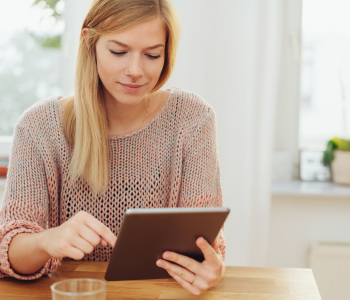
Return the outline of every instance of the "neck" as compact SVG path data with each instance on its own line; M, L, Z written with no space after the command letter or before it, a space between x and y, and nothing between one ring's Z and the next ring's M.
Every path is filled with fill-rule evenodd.
M147 95L135 105L130 105L118 102L112 95L105 93L104 97L106 113L108 130L108 135L111 136L116 135L120 135L137 130L140 126L145 116L149 100Z

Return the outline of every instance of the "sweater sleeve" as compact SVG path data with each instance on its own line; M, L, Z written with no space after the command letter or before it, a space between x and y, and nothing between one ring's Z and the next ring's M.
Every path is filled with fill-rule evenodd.
M18 274L11 268L8 255L9 246L15 235L22 233L37 233L45 230L47 224L49 201L48 189L45 174L44 164L35 142L32 138L27 126L23 126L20 122L16 127L14 137L5 191L0 212L0 278L5 277L12 277L24 280L32 280L51 273L60 265L61 259L52 258L36 272L31 274L26 275Z
M220 178L220 172L217 148L216 125L215 113L211 107L206 107L204 115L197 125L191 131L184 144L183 160L181 184L178 203L178 207L223 207L223 202ZM224 226L220 231L218 237L220 251L225 259L226 245L224 235Z

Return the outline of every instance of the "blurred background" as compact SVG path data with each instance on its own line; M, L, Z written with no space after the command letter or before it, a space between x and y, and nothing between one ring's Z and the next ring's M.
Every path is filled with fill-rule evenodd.
M341 300L350 299L350 176L350 120L350 19L348 15L350 4L349 0L190 0L173 0L181 18L182 28L176 67L172 76L164 88L176 86L199 94L211 104L216 113L221 176L225 205L232 210L226 223L227 265L275 267L312 268L323 299ZM17 120L24 110L36 102L51 96L66 95L74 90L74 71L80 28L91 0L0 0L0 167L6 168L11 147L13 131ZM331 155L341 152L343 158L336 154L332 164L324 164L325 150ZM6 181L4 174L0 182L0 202Z

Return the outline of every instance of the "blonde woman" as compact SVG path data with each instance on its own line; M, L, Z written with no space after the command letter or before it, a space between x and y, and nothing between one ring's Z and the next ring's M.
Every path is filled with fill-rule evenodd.
M173 69L179 36L179 26L175 11L169 0L94 0L82 26L76 71L75 93L66 97L53 97L39 102L24 112L16 126L7 182L2 208L0 212L0 277L10 276L24 280L35 279L55 271L63 259L108 261L111 255L125 210L131 208L223 206L216 142L215 114L207 102L197 95L175 87L168 90L160 89L169 77ZM163 268L187 290L196 295L217 284L224 274L225 242L221 231L213 246L200 237L196 242L206 258L202 263L172 252L165 252L163 258L157 261L157 265Z

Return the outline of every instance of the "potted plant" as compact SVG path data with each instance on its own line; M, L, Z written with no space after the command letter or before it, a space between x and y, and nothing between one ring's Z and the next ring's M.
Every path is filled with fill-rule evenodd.
M327 143L327 148L324 152L323 161L322 161L324 166L329 166L331 171L332 177L333 182L340 184L346 185L350 185L350 140L347 140L335 137Z

